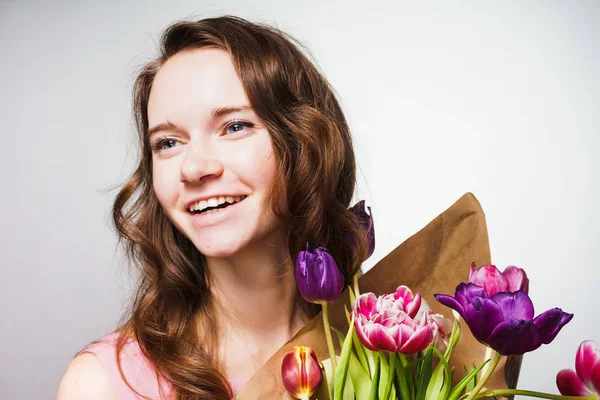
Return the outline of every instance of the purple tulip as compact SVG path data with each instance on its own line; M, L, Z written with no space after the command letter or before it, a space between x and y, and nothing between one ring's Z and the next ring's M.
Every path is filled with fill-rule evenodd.
M368 253L366 257L367 259L373 254L375 246L375 235L374 228L373 215L370 207L368 205L365 209L365 200L361 200L350 209L356 216L359 220L367 236L368 246ZM366 209L368 209L368 214L366 210Z
M472 283L460 283L456 289L455 296L436 294L434 295L439 302L457 311L465 321L476 339L482 343L503 355L520 355L535 350L543 344L549 344L556 336L563 326L571 320L574 315L563 312L560 308L554 308L547 311L534 318L534 306L528 295L524 291L508 292L500 292L492 296L488 296L484 288Z
M495 265L488 265L476 269L474 261L471 266L469 277L469 282L485 288L488 296L492 296L499 292L515 292L520 290L528 294L529 282L527 275L523 269L513 266L508 266L502 273Z
M299 291L303 298L310 303L330 303L336 301L339 297L342 291L344 284L344 278L340 271L331 254L324 248L311 249L310 243L306 243L306 251L301 251L296 259L295 270L295 275Z

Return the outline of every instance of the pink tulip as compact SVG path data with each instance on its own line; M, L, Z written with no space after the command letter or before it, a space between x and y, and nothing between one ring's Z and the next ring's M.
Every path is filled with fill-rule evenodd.
M406 286L402 285L397 288L395 293L386 295L383 297L396 303L398 307L404 311L412 318L416 316L420 308L421 304L421 297L419 293L414 297L411 290Z
M401 293L397 298L392 295L388 295L377 297L372 293L365 293L357 298L353 305L353 310L357 334L364 346L373 351L385 350L407 354L416 353L425 349L430 345L433 339L433 327L428 322L426 314L422 313L419 319L415 320L407 313L405 298ZM410 305L417 297L408 301Z
M561 394L565 396L583 396L595 393L600 395L600 352L597 348L597 344L592 341L585 341L579 346L575 362L576 371L569 369L564 369L559 372L556 379L557 386Z
M436 348L442 352L444 352L446 349L452 333L453 321L447 318L440 314L433 313L431 310L424 312L427 319L427 323L431 326L433 335L433 342Z
M318 389L322 382L322 370L314 350L309 347L301 346L296 346L290 350L282 360L281 369L283 383L287 391L296 399L304 399L308 400Z
M520 290L528 294L529 282L527 275L523 269L513 266L508 266L502 273L493 265L483 266L477 269L474 261L471 266L469 277L469 282L482 287L487 291L488 298L500 292L515 292Z

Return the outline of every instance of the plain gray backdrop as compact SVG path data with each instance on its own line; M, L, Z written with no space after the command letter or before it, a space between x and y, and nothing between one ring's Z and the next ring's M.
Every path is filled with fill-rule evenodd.
M159 33L174 20L232 14L276 25L305 43L340 96L354 135L361 173L357 198L368 198L376 217L377 250L365 265L367 269L468 191L475 193L486 213L494 263L501 268L513 264L526 269L531 279L531 293L537 312L557 306L576 315L553 343L525 356L519 387L556 393L555 376L561 368L573 368L576 348L584 338L600 341L598 247L600 236L600 3L596 1L408 2L237 1L117 2L82 1L56 2L0 1L0 88L2 219L0 224L2 280L0 296L0 397L4 399L53 398L63 372L76 352L89 342L113 330L131 293L131 279L109 224L110 209L116 192L105 190L123 182L131 172L135 158L130 110L130 91L136 69L154 54Z

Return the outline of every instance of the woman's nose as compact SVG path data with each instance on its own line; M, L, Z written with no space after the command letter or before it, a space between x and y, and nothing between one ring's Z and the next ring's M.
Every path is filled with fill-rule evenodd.
M192 184L197 184L207 179L217 177L221 175L223 171L223 167L221 162L213 151L206 149L200 149L192 147L188 152L185 157L181 166L180 177L180 181Z

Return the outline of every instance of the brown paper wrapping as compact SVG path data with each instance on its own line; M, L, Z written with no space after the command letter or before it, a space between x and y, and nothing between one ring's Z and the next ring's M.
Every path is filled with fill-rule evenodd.
M401 244L360 278L360 293L372 292L377 295L394 292L399 285L408 285L414 293L419 292L434 311L451 318L451 310L438 303L433 296L434 293L454 294L455 287L460 283L468 280L469 269L473 260L478 266L491 264L489 244L485 217L478 201L471 193L467 193L424 228ZM293 346L302 345L312 347L320 360L329 358L323 328L322 317L320 313L314 318L296 335L273 355L236 395L235 400L268 399L292 399L283 386L281 375L281 360ZM453 352L451 364L455 366L455 380L462 378L463 365L470 366L472 362L479 364L485 359L485 347L475 340L463 322L463 336ZM521 356L507 359L503 358L485 387L496 389L516 386L521 363ZM343 306L349 304L347 289L337 302L330 305L331 324L344 332L348 329Z

